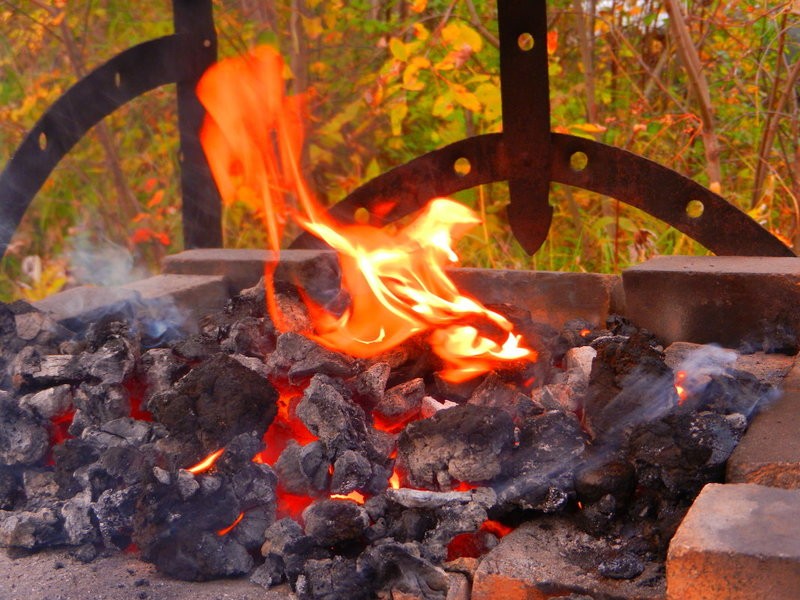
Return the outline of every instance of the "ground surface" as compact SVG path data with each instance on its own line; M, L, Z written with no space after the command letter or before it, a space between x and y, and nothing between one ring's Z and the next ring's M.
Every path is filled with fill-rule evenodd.
M156 572L153 566L140 561L133 555L117 555L106 557L99 557L91 563L84 564L72 558L65 551L50 551L14 559L8 557L5 551L0 551L0 600L287 600L291 597L287 587L282 586L269 591L245 579L212 581L202 583L173 581Z

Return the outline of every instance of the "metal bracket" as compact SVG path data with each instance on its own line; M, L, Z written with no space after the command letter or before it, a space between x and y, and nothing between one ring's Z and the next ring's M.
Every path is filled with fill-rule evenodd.
M28 133L0 175L0 256L4 255L10 241L31 201L58 163L92 126L132 99L162 85L178 82L179 129L181 134L181 151L184 234L186 247L219 247L222 241L220 200L197 137L204 112L194 94L196 84L205 69L216 60L217 47L211 10L211 0L174 0L176 34L141 43L121 53L94 70L67 90L44 114Z
M550 181L559 182L610 196L642 210L671 225L719 255L794 256L790 248L733 205L694 181L668 168L630 152L578 137L552 133L550 129L546 43L546 0L498 0L498 11L501 55L501 84L504 133L473 137L421 156L376 178L357 189L330 211L341 220L350 221L356 208L368 208L375 225L395 220L420 208L431 199L490 182L508 181L510 190L509 223L516 237L529 253L533 253L546 238L553 213L548 201ZM324 245L305 233L292 243L293 248ZM462 158L469 160L471 170L466 176L455 171L455 161ZM377 218L371 208L384 207L391 201L396 208L382 219ZM587 165L580 169L573 168L570 159L576 153L584 153ZM698 202L703 214L686 210L692 200Z

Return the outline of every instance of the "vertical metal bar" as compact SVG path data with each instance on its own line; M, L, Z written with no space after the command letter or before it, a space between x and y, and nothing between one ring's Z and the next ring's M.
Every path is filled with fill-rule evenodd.
M503 137L507 145L508 158L513 164L525 169L528 174L523 178L509 180L510 202L507 213L511 228L523 248L531 254L537 250L548 236L553 210L548 201L550 166L552 160L547 43L547 19L546 0L498 0L498 11Z
M185 248L222 247L221 200L207 163L199 138L199 132L206 112L196 96L195 88L203 72L217 60L217 40L211 0L172 0L175 33L198 34L201 45L197 51L186 56L185 60L193 61L191 71L194 76L177 83L178 119L179 123L182 208L184 240Z

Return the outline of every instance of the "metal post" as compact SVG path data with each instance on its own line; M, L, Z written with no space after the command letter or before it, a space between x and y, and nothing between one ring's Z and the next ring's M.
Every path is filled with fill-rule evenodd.
M191 70L194 76L177 83L178 118L179 125L182 206L184 241L185 248L222 247L221 202L219 194L210 172L199 138L199 132L203 122L205 112L196 95L195 88L203 72L217 60L217 40L211 0L173 0L174 25L176 34L186 33L200 35L202 48L185 59L196 61Z

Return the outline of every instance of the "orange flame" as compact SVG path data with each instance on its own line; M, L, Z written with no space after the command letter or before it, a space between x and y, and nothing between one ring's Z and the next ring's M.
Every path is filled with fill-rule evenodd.
M243 518L244 514L242 511L233 522L232 524L224 528L217 531L218 536L224 536L228 534L232 530L236 527Z
M186 469L188 471L196 475L208 471L212 467L220 456L224 453L225 449L222 448L209 455L201 461L193 466Z
M688 397L688 392L683 384L686 379L687 375L687 371L680 370L675 373L674 382L674 387L677 394L679 398L678 405L682 405Z
M399 489L400 487L400 478L398 473L395 469L392 474L389 480L389 484L392 489Z
M353 491L348 494L344 495L340 494L331 494L330 497L332 499L347 500L351 500L358 504L364 504L365 498L362 494L356 491Z
M485 373L504 361L535 360L536 352L523 347L509 320L460 293L443 269L458 260L451 245L480 221L470 209L448 199L436 199L430 202L411 223L390 231L370 225L336 223L312 197L300 173L299 156L303 141L303 98L283 94L283 61L274 49L263 46L246 55L214 64L204 75L196 90L208 113L200 137L224 202L244 201L252 206L264 220L271 249L278 252L287 216L337 250L342 268L342 284L353 298L350 307L338 318L306 299L317 332L309 335L324 346L362 358L375 356L418 334L429 333L431 346L447 365L440 376L456 383ZM284 323L274 298L271 277L267 277L267 297L272 318L279 327ZM474 326L475 322L487 323L496 333L491 337ZM292 208L287 199L290 194L298 199L299 211Z

